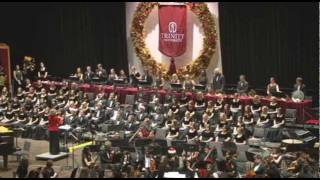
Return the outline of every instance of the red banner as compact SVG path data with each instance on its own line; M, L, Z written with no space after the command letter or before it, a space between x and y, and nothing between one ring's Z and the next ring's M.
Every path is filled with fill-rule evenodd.
M0 72L2 71L5 75L6 76L5 81L6 86L10 89L11 85L11 78L10 57L9 46L5 45L7 44L0 43Z
M186 21L187 11L186 6L182 5L163 5L159 6L159 24L160 26L159 31L160 29L159 36L159 51L163 53L165 55L171 57L176 57L182 55L186 50Z

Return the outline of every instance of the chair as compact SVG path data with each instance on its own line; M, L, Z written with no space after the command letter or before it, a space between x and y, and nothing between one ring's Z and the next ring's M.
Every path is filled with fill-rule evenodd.
M17 161L20 161L22 156L27 155L29 157L30 150L31 146L31 143L29 141L25 141L23 147L23 149L19 151L14 152L13 155L17 156Z
M166 136L167 130L158 128L156 131L155 138L156 139L162 140L166 140Z
M125 104L132 105L134 105L135 101L135 95L126 95L125 102Z
M256 138L264 138L265 134L265 128L257 127L254 128L253 136Z
M285 124L293 124L295 123L297 118L296 119L297 111L296 109L286 109L285 116Z
M95 94L91 92L89 92L87 93L88 97L88 98L90 102L94 100L95 100Z
M236 162L247 162L248 160L246 154L246 152L244 151L240 151L237 153L237 157Z

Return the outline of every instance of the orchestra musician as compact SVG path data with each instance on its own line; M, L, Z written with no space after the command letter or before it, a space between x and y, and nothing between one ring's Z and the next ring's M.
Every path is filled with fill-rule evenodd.
M16 65L16 67L14 71L13 72L13 76L15 81L14 82L15 87L13 88L17 89L18 87L22 87L23 83L24 83L24 79L23 74L21 70L19 65Z
M79 82L83 82L84 78L84 75L80 67L77 67L76 71L74 75Z
M180 84L181 83L179 79L177 74L173 73L175 74L172 74L171 78L170 83L175 84Z
M115 83L114 82L114 80L118 79L118 76L113 68L110 69L110 74L108 76L108 82L111 84Z
M296 79L296 83L294 85L293 92L298 91L302 91L305 97L306 95L306 86L303 82L303 79L301 77L297 77Z
M135 66L131 66L130 77L130 81L132 86L137 86L139 81L141 78L141 76L139 72L137 71Z
M183 87L186 91L190 91L194 88L193 87L195 84L194 80L191 79L190 75L186 74L188 75L185 75L185 79L183 83Z
M214 73L212 85L212 89L216 92L220 92L224 91L225 81L224 75L221 72L219 68L216 68L214 71Z
M91 82L93 77L94 77L94 73L91 69L91 66L87 66L86 69L85 73L84 74L84 81L87 82Z
M245 75L240 75L239 80L237 84L237 93L238 93L242 96L246 95L247 91L248 91L249 85L245 78Z
M59 126L63 124L63 117L60 116L60 112L59 114L56 109L51 109L50 112L50 114L48 118L49 121L48 128L50 140L49 142L50 150L50 154L55 155L59 154L60 153L59 136Z
M103 68L102 64L97 64L96 74L95 72L96 77L97 77L101 80L106 79L107 75L107 73L105 69Z
M40 61L40 66L39 70L37 74L38 78L39 79L43 81L47 79L48 73L47 69L42 61L41 63Z
M276 82L275 78L273 77L271 77L270 80L270 82L267 86L267 95L270 96L279 96L279 93L281 93L279 86Z
M205 86L207 85L207 75L205 70L201 70L198 80L198 84Z

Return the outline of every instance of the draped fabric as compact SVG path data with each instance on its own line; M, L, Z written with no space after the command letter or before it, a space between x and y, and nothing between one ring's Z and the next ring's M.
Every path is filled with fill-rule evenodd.
M39 61L44 61L48 68L49 74L57 76L68 76L75 71L76 67L79 66L83 68L87 65L91 65L95 70L97 63L102 63L106 69L115 68L117 71L123 69L128 72L127 60L125 10L125 2L79 2L75 3L59 2L49 2L25 3L21 2L19 3L1 3L0 8L1 23L0 34L0 41L10 45L12 54L11 58L14 64L21 64L24 55L29 55L34 57Z
M171 57L176 57L182 55L186 50L186 35L187 29L186 25L187 17L187 10L186 6L176 5L160 5L159 8L159 49L164 55Z
M265 89L270 77L274 76L277 80L281 88L293 88L296 76L301 76L307 86L309 96L314 96L313 100L318 102L319 88L319 75L318 71L319 63L319 10L318 3L314 2L289 2L283 3L277 2L241 3L221 2L219 5L219 23L220 29L223 72L225 76L227 84L236 84L240 74L245 74L252 88L260 88Z

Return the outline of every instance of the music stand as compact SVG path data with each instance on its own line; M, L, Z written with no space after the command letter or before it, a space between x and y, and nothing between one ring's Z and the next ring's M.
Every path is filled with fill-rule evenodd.
M115 86L119 86L122 87L126 85L125 80L123 79L114 79L113 82Z
M184 150L188 152L194 152L198 151L198 146L194 144L184 144L183 147Z
M255 161L255 154L247 151L245 151L246 157L248 161L253 162Z
M151 83L145 80L139 80L138 82L138 86L141 87L150 87L151 85Z
M201 92L206 91L206 86L202 85L198 84L200 85L194 85L195 90L199 91L203 91Z
M172 89L177 91L183 89L183 85L179 83L171 83L170 85Z

